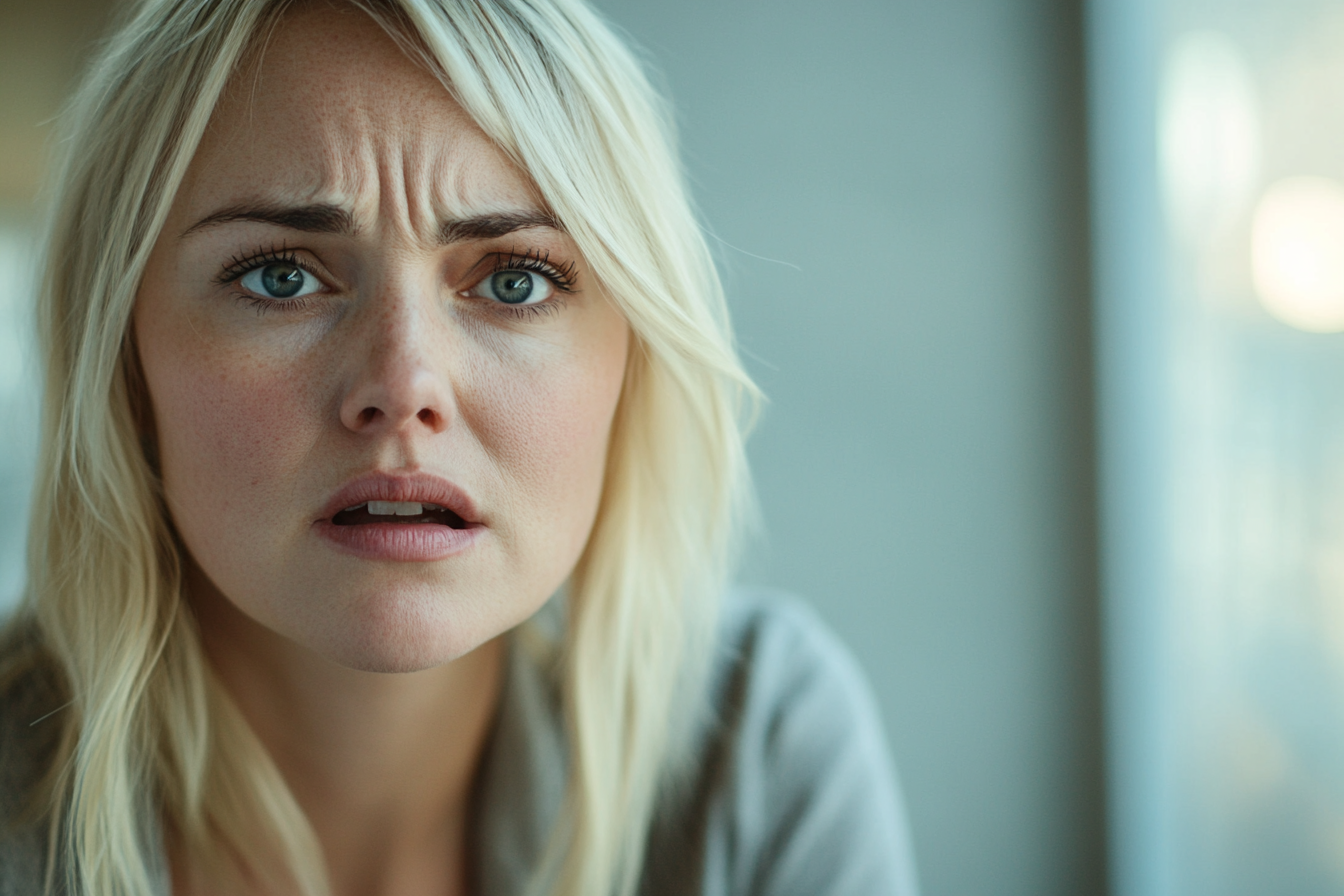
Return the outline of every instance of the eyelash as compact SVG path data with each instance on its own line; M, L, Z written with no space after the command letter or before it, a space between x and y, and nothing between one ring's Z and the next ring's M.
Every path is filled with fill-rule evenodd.
M559 290L566 293L573 293L575 289L575 276L576 264L572 262L558 266L549 261L550 253L537 250L532 250L524 254L512 253L502 254L495 256L495 264L486 276L509 270L520 270L535 273L545 277Z
M557 266L549 261L550 253L537 250L530 250L525 253L510 252L496 255L494 263L481 280L503 271L518 270L538 274L551 282L559 294L571 294L576 291L575 276L576 264L572 262ZM554 296L547 301L530 305L497 305L491 310L522 319L534 319L543 315L553 314L564 307L563 297Z
M277 248L273 245L267 249L260 249L249 255L234 255L215 280L221 286L234 283L252 271L270 264L279 263L290 264L300 268L320 280L318 273L292 250L283 244ZM307 297L284 300L277 300L240 291L236 299L246 302L254 308L259 316L269 311L282 308L288 311L300 311L308 307Z
M513 252L495 255L495 263L484 276L488 277L507 270L520 270L535 273L548 279L559 292L569 294L576 292L576 263L572 261L562 265L551 264L549 251L531 250L525 253ZM259 250L249 255L232 256L215 281L223 286L234 283L252 271L269 264L282 263L294 265L321 279L315 269L284 244ZM292 311L304 310L308 304L305 298L301 298L279 301L262 296L240 293L237 298L246 301L256 309L259 315L280 307ZM562 301L547 301L534 305L502 306L497 310L519 317L533 318L545 314L553 313L564 305Z

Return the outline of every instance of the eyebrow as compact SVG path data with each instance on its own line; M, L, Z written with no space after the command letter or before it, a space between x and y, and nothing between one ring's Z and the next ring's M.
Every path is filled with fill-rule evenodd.
M317 204L308 206L235 205L211 213L184 231L183 236L213 226L243 221L265 223L301 232L352 235L356 230L352 216L346 210L334 205ZM520 230L542 227L564 233L565 229L556 217L547 212L529 211L490 213L445 221L439 226L438 237L440 244L497 238Z
M445 221L440 228L439 238L441 243L447 244L461 241L497 238L519 230L541 227L552 229L562 233L566 231L557 218L543 210L486 214L460 219Z
M337 206L320 204L303 206L243 205L230 206L208 215L184 231L183 236L213 226L243 221L260 222L303 232L318 233L352 234L355 230L352 218L348 212Z

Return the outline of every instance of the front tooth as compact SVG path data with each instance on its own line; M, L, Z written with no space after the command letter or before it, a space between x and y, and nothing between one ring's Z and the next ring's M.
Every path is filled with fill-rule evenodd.
M420 515L423 511L422 504L418 502L369 501L367 506L369 515L382 516L396 515L407 516Z

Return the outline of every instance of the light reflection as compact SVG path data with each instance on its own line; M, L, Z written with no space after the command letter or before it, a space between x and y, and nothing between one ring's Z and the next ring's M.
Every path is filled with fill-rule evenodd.
M1324 177L1295 177L1277 181L1266 192L1256 208L1252 230L1252 268L1255 287L1266 309L1279 319L1304 331L1333 332L1344 330L1344 185Z
M1163 173L1172 222L1185 237L1197 239L1212 235L1231 224L1246 202L1258 176L1260 153L1259 119L1252 74L1239 49L1228 36L1208 30L1185 35L1172 45L1164 78L1160 132Z
M1173 887L1160 896L1332 896L1344 891L1344 685L1344 387L1344 348L1336 340L1299 338L1266 318L1312 333L1344 331L1344 53L1344 16L1334 0L1306 0L1291 8L1262 0L1233 5L1164 0L1171 15L1159 99L1159 147L1167 232L1166 311L1171 428L1166 473L1170 478L1170 597L1163 610L1173 656L1164 715L1175 781L1167 798L1172 833L1156 855L1170 855Z

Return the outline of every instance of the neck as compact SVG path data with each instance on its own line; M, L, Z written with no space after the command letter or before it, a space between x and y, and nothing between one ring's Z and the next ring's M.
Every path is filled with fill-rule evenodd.
M275 762L314 829L326 855L333 893L337 896L374 896L385 893L442 895L466 891L468 811L472 787L501 688L503 645L499 638L446 665L413 673L372 673L341 667L250 619L193 570L189 590L207 654L221 682Z

